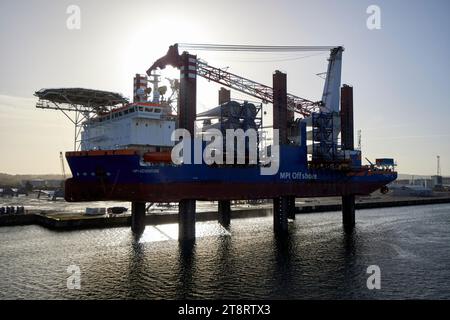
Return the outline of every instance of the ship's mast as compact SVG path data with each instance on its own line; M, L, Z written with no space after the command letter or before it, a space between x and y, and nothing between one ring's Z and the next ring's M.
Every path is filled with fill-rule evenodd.
M152 102L155 103L159 103L160 99L159 86L160 79L158 78L161 77L157 74L153 72L150 76L151 78L152 79L148 80L153 86L152 90L153 92L153 97Z

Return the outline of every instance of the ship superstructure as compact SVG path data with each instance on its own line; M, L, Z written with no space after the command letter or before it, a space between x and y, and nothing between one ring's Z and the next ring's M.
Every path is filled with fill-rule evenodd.
M154 87L147 87L147 78L136 74L135 81L135 102L111 109L104 112L100 112L95 116L88 119L83 123L83 129L81 133L80 149L83 151L94 150L115 150L135 148L148 151L170 150L174 143L171 139L171 134L176 126L176 115L169 100L164 100L164 95L168 89L164 86L159 88L159 76L154 74L150 81ZM147 94L153 90L153 95L151 100L147 100Z

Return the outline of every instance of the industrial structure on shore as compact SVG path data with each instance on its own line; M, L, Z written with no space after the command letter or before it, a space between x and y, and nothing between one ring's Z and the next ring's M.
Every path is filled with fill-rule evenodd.
M196 200L218 200L219 220L226 227L230 222L230 201L241 199L273 199L274 231L282 234L288 230L288 218L295 219L295 198L330 196L341 196L344 229L350 233L355 224L355 195L366 195L378 189L386 190L386 185L397 178L393 159L378 159L368 167L361 164L361 151L354 149L353 124L353 87L346 85L341 86L342 47L274 47L258 46L182 45L187 49L249 51L275 51L330 50L330 55L323 93L321 101L315 102L287 93L287 75L279 71L273 72L273 86L267 86L210 65L186 51L179 55L178 45L172 45L166 56L157 60L148 70L146 76L137 74L134 80L134 101L130 103L118 93L76 88L60 89L43 89L34 93L39 99L37 107L55 109L65 112L73 111L76 116L72 120L75 126L74 150L65 154L73 176L66 181L65 196L67 202L117 200L132 202L132 230L140 234L145 226L145 209L148 202L179 202L179 240L195 239L195 220ZM208 134L208 129L215 129L225 136L227 130L257 131L257 140L244 140L245 155L235 154L236 149L221 151L214 149L215 158L241 159L242 161L210 163L204 159L194 159L194 153L188 155L184 148L182 162L174 162L172 134L175 129L184 129L193 139L191 147ZM199 76L258 99L259 103L233 101L229 90L222 88L219 93L219 107L197 115L197 80ZM263 144L262 103L273 103L273 128L278 134L267 149ZM171 80L171 97L165 98L167 87L159 87L158 69L164 69L168 64L180 70L180 79ZM262 170L275 162L279 169L271 174L261 174ZM251 161L248 152L253 147L259 152L256 161ZM202 141L199 145L202 154L212 148ZM202 131L196 132L196 123L203 120ZM279 140L279 159L274 156Z

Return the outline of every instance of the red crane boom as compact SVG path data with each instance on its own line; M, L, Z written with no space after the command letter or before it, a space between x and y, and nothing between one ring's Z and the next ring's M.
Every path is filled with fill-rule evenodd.
M209 65L204 61L197 59L197 75L225 86L243 93L260 99L265 103L273 103L273 88L249 79L237 75L229 72L223 69L217 68ZM322 101L314 102L288 93L287 97L288 107L289 110L300 113L302 116L307 117L313 112L317 112L322 105ZM152 71L158 68L162 69L169 65L178 68L180 67L180 56L178 52L178 45L176 44L169 47L167 54L163 57L159 59L147 70L147 74L150 75Z

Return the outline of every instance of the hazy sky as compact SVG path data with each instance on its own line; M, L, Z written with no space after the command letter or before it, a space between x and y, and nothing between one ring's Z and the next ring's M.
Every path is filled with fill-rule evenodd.
M131 97L134 73L142 73L175 42L200 43L283 45L345 45L342 81L354 86L355 130L361 129L363 158L393 157L397 160L399 173L436 174L436 155L441 155L442 174L450 175L450 105L449 67L450 35L450 1L379 1L375 0L335 1L231 1L73 1L0 1L0 172L17 173L60 173L59 152L73 149L73 127L59 112L34 108L37 100L32 94L43 87L86 87L120 92ZM320 100L324 81L315 75L326 70L326 54L299 59L306 54L235 54L198 52L198 56L219 67L230 66L230 71L270 85L273 70L287 71L289 92L314 100ZM215 106L217 99L217 87L199 79L198 106L199 111ZM379 5L381 12L381 30L369 30L366 25L368 5ZM81 10L81 29L69 30L66 26L68 5L78 5Z

